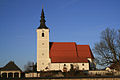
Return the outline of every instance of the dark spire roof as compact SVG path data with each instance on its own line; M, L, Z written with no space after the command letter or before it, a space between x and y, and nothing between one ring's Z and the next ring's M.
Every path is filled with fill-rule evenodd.
M9 63L4 66L1 70L2 71L14 71L18 70L21 71L21 69L12 61L9 62Z
M43 8L42 9L41 15L40 26L39 25L38 29L42 29L45 28L43 29L48 29L48 28L45 23L46 22L45 19Z

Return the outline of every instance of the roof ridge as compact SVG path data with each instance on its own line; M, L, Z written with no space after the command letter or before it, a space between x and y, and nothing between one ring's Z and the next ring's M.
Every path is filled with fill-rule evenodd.
M52 42L55 43L77 43L75 42Z
M90 46L88 45L76 45L79 46Z

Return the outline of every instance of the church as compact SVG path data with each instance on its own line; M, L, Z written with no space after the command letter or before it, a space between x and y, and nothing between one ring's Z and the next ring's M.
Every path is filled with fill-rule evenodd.
M55 71L59 70L64 72L66 71L70 71L71 67L72 69L81 70L93 70L95 67L94 61L94 57L91 50L89 45L78 45L74 42L50 42L49 39L49 32L50 32L48 27L47 27L45 23L46 22L45 20L44 11L42 8L41 16L40 25L37 29L36 31L37 33L37 71Z

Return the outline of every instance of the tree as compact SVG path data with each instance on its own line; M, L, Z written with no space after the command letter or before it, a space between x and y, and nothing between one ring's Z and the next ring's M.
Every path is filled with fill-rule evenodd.
M94 53L97 55L96 60L99 65L104 66L104 67L109 66L113 64L116 64L116 66L120 65L120 30L117 30L108 28L106 29L103 31L102 31L101 35L100 39L101 38L100 42L96 43L95 44L94 48L93 49Z
M24 66L24 71L26 72L37 71L37 63L34 64L34 62L29 62L25 65Z

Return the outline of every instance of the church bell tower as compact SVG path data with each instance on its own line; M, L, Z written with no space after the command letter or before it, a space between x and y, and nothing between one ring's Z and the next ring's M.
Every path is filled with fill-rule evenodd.
M49 55L49 28L46 26L45 21L46 23L44 13L43 8L41 14L40 26L38 27L36 33L37 31L37 71L43 71L49 67L50 60Z

